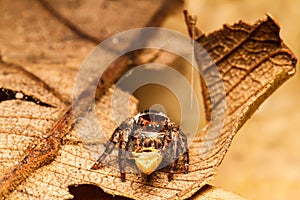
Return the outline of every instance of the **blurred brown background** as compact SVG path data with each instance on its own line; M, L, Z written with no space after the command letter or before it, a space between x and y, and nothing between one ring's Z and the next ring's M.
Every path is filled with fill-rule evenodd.
M235 138L220 168L219 168L217 177L210 184L238 194L248 199L297 199L300 195L300 157L299 153L300 149L300 110L299 106L300 98L300 79L298 71L293 78L289 80L281 87L269 98L265 101L261 107L239 132ZM208 33L221 28L223 24L232 24L237 21L241 20L251 23L255 23L258 19L265 18L265 13L269 13L279 22L281 29L281 36L284 41L299 59L300 51L300 11L300 1L294 0L262 0L187 0L183 6L193 14L198 16L198 26L203 32ZM176 12L168 18L163 26L177 30L186 34L186 27L184 23L182 12ZM144 98L144 104L151 105L151 100L147 103Z
M223 162L218 171L218 175L210 184L238 194L248 199L270 199L274 200L281 199L296 199L300 194L300 136L299 132L300 122L300 109L297 104L300 100L300 82L299 71L293 78L289 80L281 87L269 98L263 104L260 108L238 133L233 142ZM191 14L198 16L198 26L205 34L221 28L224 23L229 24L242 20L251 23L265 17L265 13L269 13L277 20L281 27L281 36L285 42L295 54L300 59L300 13L300 0L294 0L194 0L185 0L184 4L184 8L189 10ZM149 88L145 88L147 89L136 94L141 100L141 109L154 105L156 100L165 101L162 102L168 111L174 109L171 113L171 118L177 120L180 115L176 110L178 106L174 100L174 96L170 99L171 94L162 93L162 95L152 96ZM180 31L187 34L182 11L175 6L170 9L172 13L162 26ZM174 64L177 69L182 70L182 64L180 60ZM185 68L182 73L189 77L191 72ZM195 79L196 90L200 93L200 89ZM159 88L152 88L156 93ZM153 97L158 99L152 99L148 97Z

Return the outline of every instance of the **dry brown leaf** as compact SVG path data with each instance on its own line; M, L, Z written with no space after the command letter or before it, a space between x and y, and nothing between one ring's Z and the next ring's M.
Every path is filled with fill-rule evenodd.
M68 167L73 154L75 166L82 164L75 161L79 159L74 158L81 153L70 151L70 157L65 157L65 167L57 166L51 170L51 165L42 167L50 162L54 157L60 155L69 155L68 151L60 148L62 144L67 148L88 152L84 150L81 143L76 137L72 137L72 133L65 135L72 127L72 111L65 105L70 104L74 80L80 64L96 44L92 36L79 28L74 29L76 22L62 17L55 7L61 4L50 5L43 2L33 1L1 1L0 11L1 15L0 26L2 30L0 34L1 50L1 101L1 126L0 147L1 151L0 186L0 193L2 198L9 194L11 199L35 198L40 199L59 199L70 196L67 189L68 183L57 177L59 170L53 177L51 173L55 172L55 168L73 170ZM161 0L154 9L142 10L143 20L131 22L131 27L138 27L148 25L158 25L163 18L156 13L166 5L168 1ZM122 27L115 26L110 24L111 27L120 31L128 29L123 20L131 21L131 16L127 15L119 21ZM138 3L134 1L132 5L126 4L132 9L148 6L146 1ZM119 73L128 66L126 60L117 68L112 68L111 72ZM105 90L114 81L117 74L111 77L109 73L105 80L110 83L101 89ZM115 8L114 12L118 13L123 9L123 5L113 2ZM105 118L109 109L104 103L100 108L105 108L101 118ZM99 27L99 21L89 22L90 30L94 27ZM105 34L101 35L97 40L109 36L113 33L108 30ZM107 120L105 125L110 128L107 132L111 132L114 126ZM107 2L90 2L98 8ZM77 8L84 5L85 1L71 1L78 4ZM85 13L80 13L80 9L75 13L83 18ZM43 173L50 167L46 174L39 176L39 169ZM73 182L67 172L63 178L68 178ZM74 179L80 180L75 171ZM91 175L84 175L87 181ZM162 12L165 17L168 12ZM94 11L101 13L101 9ZM102 99L108 98L110 93ZM29 181L28 176L34 178ZM43 106L44 103L52 106ZM135 108L135 102L131 106ZM2 97L7 100L3 101Z
M282 42L278 35L280 30L271 18L259 22L253 27L242 22L232 27L227 26L224 30L196 38L207 50L217 64L223 76L225 83L227 108L225 126L222 132L222 136L212 152L204 160L200 158L199 153L204 134L200 133L191 147L191 174L185 175L179 170L172 182L168 182L166 178L166 171L157 171L149 182L145 182L142 176L128 173L126 182L122 183L119 178L119 170L107 167L95 171L89 170L95 159L89 150L85 149L72 126L72 110L63 111L66 107L65 103L70 101L73 84L72 77L75 77L77 68L84 55L94 47L92 40L79 35L59 20L63 18L56 19L39 4L34 1L30 3L21 1L15 3L1 2L1 12L5 17L0 23L0 28L8 30L1 34L1 53L5 62L1 62L1 88L9 89L18 100L0 102L1 123L0 148L1 152L0 185L1 197L7 196L11 199L61 199L72 198L67 190L68 186L79 184L92 184L101 187L105 192L137 199L180 199L189 197L210 180L215 174L217 167L221 162L235 133L263 101L269 95L282 83L295 72L294 66L296 61L292 54ZM111 133L115 126L109 117L111 90L96 103L99 120L106 133ZM253 58L249 66L245 59L241 64L244 68L230 68L227 62L234 60L245 47L253 47L257 50L266 44L270 45L262 52L258 51L248 55ZM223 198L208 192L208 197L204 194L196 195L191 199L212 198ZM20 95L27 95L38 99L34 102L19 99ZM220 38L227 36L233 42L229 45L222 44L225 40ZM205 92L204 96L207 108L212 108L208 97ZM244 76L237 76L238 80L232 79L238 74L235 70L245 71ZM51 105L51 107L39 105L38 101ZM12 61L22 66L11 65L6 61ZM64 75L59 74L62 66L64 70ZM228 77L236 82L226 82ZM134 101L130 110L135 111ZM38 12L40 17L35 17ZM215 48L219 46L227 48ZM205 191L211 191L207 187Z
M230 192L224 191L223 189L217 188L214 187L209 185L205 185L205 186L201 188L202 189L198 191L190 198L188 199L195 200L244 200L244 198Z
M229 147L234 136L242 126L258 108L266 98L272 94L275 90L295 73L297 60L294 55L283 42L279 35L279 26L269 14L266 19L258 21L255 25L250 25L241 21L231 26L225 24L223 28L208 35L204 35L196 26L196 18L190 15L185 10L186 21L190 36L198 42L208 53L215 63L220 74L224 85L224 92L218 88L214 78L219 76L214 71L212 63L203 59L203 52L196 48L195 53L196 59L200 67L203 93L207 121L206 136L212 121L218 121L219 116L218 113L222 113L222 103L226 103L226 109L224 122L224 126L219 137L215 138L214 145L204 161L198 161L202 164L195 169L201 172L206 169L204 177L198 176L199 182L194 185L200 186L207 182L206 177L213 176L216 172L217 167L220 165ZM183 196L187 197L191 194L187 191ZM217 114L213 116L212 110ZM197 146L197 141L192 144ZM198 141L204 141L200 137ZM223 102L224 95L226 96Z

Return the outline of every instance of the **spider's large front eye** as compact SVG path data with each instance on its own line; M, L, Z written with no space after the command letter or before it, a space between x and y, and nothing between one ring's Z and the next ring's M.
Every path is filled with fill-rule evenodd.
M156 132L157 131L161 131L161 127L162 128L160 124L157 124L155 127Z
M148 132L149 131L153 129L153 128L152 124L148 124L147 127Z

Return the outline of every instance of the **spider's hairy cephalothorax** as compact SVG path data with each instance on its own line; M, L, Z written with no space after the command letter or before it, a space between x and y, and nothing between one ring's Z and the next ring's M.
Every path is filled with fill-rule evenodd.
M187 139L185 135L176 124L169 119L164 113L151 110L147 110L136 115L134 118L130 118L121 123L119 127L115 130L107 144L104 153L99 157L97 161L92 167L92 169L99 169L101 164L105 159L107 155L111 153L114 147L118 145L119 149L118 158L122 181L125 181L125 173L126 151L130 152L135 161L136 166L138 167L140 171L147 175L149 175L156 170L164 158L165 153L169 151L173 159L167 180L172 180L174 172L178 162L179 152L183 152L185 173L188 173L189 157Z

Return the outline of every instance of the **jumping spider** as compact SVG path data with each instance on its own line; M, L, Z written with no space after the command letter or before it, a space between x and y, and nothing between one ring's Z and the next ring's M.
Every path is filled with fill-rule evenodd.
M170 182L173 178L174 171L177 165L179 154L179 152L183 152L184 168L185 173L188 173L189 163L189 157L187 139L185 135L164 113L151 110L147 110L138 114L133 118L129 118L123 122L121 124L118 128L116 128L107 144L104 152L98 159L91 169L99 169L101 164L112 151L117 143L119 148L118 155L119 166L122 182L125 182L125 170L126 150L134 157L135 163L139 170L145 174L149 175L156 170L163 160L168 151L173 158L168 176Z

